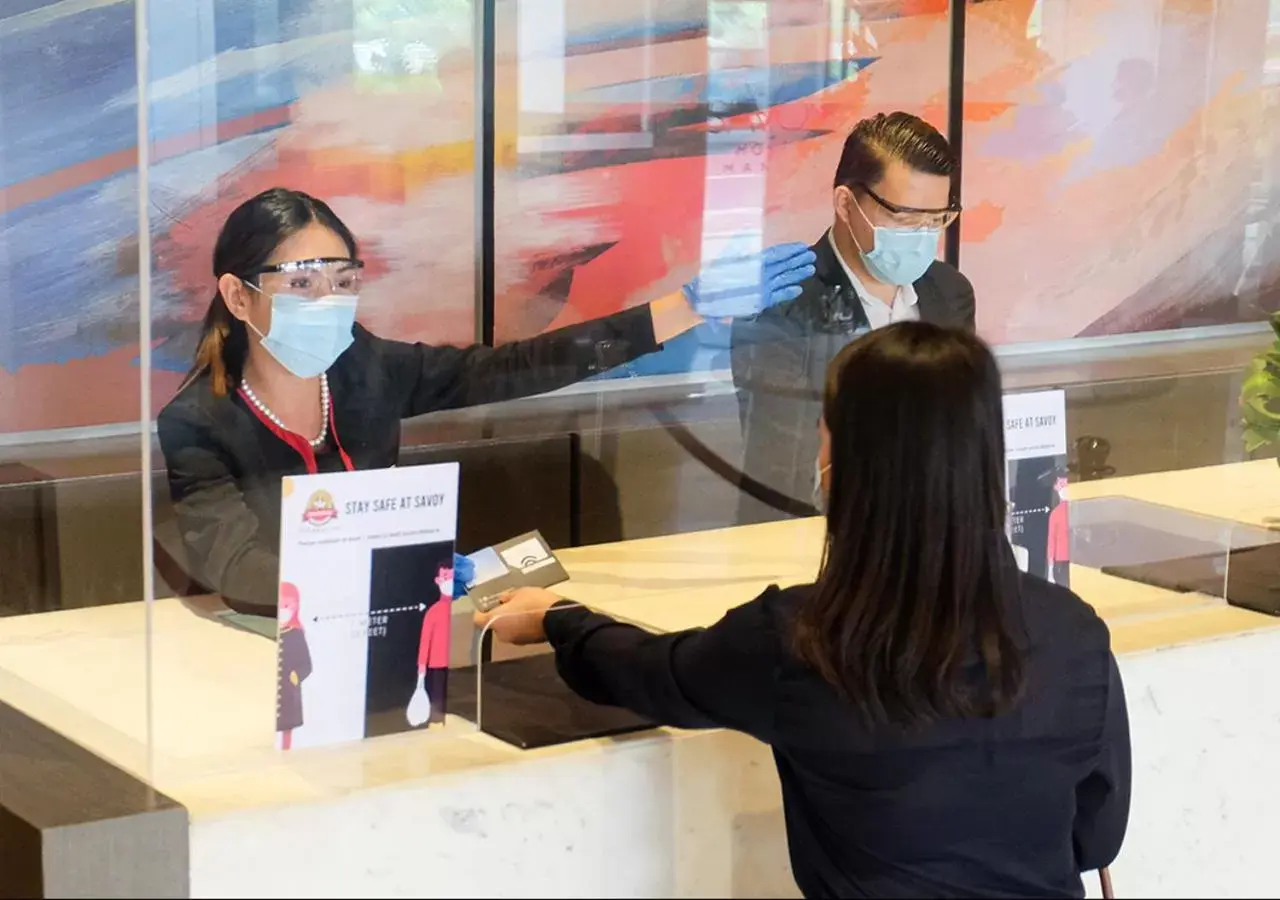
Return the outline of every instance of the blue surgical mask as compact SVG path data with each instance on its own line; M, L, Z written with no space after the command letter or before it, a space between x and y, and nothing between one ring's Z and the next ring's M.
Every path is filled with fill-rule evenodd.
M912 284L922 277L936 259L940 231L936 229L899 229L872 225L855 199L854 204L866 222L874 228L874 248L868 252L861 249L855 236L853 239L870 274L882 283L900 286ZM850 225L851 238L853 233Z
M262 338L262 346L288 370L298 377L313 378L327 371L353 342L353 330L359 297L351 295L334 295L312 298L281 293L272 296L272 316L270 329L265 336L250 323L250 327Z

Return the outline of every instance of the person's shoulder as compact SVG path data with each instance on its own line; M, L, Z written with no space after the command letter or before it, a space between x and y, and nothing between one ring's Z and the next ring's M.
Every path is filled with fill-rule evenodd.
M187 378L175 394L164 406L157 417L158 425L162 430L167 426L172 426L207 421L216 409L219 399L214 393L209 373L204 371Z
M234 389L225 395L215 393L210 375L207 371L189 378L157 415L157 432L163 448L172 448L193 444L222 443L240 427L243 413L233 400Z
M975 324L975 296L973 287L967 278L953 266L945 262L935 260L927 271L913 286L921 304L922 317L938 324L973 330Z
M826 232L810 248L816 255L815 274L800 283L801 293L797 298L772 306L755 316L735 318L730 327L731 351L736 359L747 353L768 355L781 347L787 339L804 338L810 334L809 324L815 319L823 302L845 283L843 272L831 246Z
M353 327L352 334L352 343L339 358L339 362L372 358L387 352L396 342L380 337L372 332L365 326L357 322Z
M1056 585L1026 573L1020 573L1019 584L1023 615L1033 640L1038 643L1048 639L1055 643L1066 641L1079 650L1110 649L1110 631L1094 608L1067 587Z
M384 362L389 359L394 360L407 356L414 356L421 345L415 342L404 341L377 335L360 323L356 323L352 332L353 342L339 358L338 367L355 367L369 364L373 362Z
M972 285L967 277L954 266L942 260L935 260L921 277L920 282L928 282L944 293L951 294L956 294L973 291Z
M772 584L755 597L728 610L709 631L715 635L718 646L733 646L738 657L754 659L757 664L765 665L768 660L782 660L788 655L795 618L805 596L803 588L782 588Z
M382 337L372 332L365 326L358 323L353 327L353 342L338 359L329 372L330 381L335 390L363 398L362 402L381 405L393 392L393 386L412 376L419 364L417 344Z
M791 633L798 613L815 587L811 584L802 584L784 588L775 584L770 586L750 603L756 610L761 625L783 640Z

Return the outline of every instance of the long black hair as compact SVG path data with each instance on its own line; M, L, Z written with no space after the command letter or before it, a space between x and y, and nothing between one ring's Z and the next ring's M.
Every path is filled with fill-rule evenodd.
M970 332L907 321L872 332L846 346L828 368L823 410L831 447L826 548L817 586L798 614L793 635L795 651L860 711L869 724L923 725L940 718L994 715L1011 707L1024 688L1023 646L1016 625L1016 579L1005 534L1004 449L1001 383L997 365L988 347Z
M250 282L283 241L313 223L318 223L338 235L346 245L350 256L355 259L359 251L354 235L326 203L302 192L275 187L250 199L231 212L220 233L213 253L213 273L216 280L228 273ZM208 371L215 395L224 396L241 382L249 346L246 325L231 314L221 292L217 288L204 319L193 368L189 379Z

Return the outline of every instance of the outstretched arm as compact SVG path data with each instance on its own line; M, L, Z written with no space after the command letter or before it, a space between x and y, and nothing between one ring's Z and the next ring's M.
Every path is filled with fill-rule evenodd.
M374 340L390 383L402 393L402 416L407 418L433 411L506 401L559 389L661 349L663 342L683 334L709 318L729 318L754 314L799 295L799 284L814 273L812 250L801 244L785 244L758 253L712 264L704 274L680 290L650 303L609 316L496 347L474 346L463 348Z

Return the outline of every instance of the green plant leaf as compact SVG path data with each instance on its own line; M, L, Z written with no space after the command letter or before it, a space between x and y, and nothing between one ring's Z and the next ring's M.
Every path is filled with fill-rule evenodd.
M1280 428L1280 405L1275 398L1259 395L1243 398L1246 419L1252 422L1274 423L1276 427Z
M1264 447L1276 442L1277 436L1273 434L1269 435L1264 434L1250 427L1246 427L1242 434L1246 453L1251 454Z
M1256 355L1248 364L1241 388L1240 397L1242 436L1246 452L1251 455L1262 448L1280 443L1280 311L1270 317L1269 323L1276 337L1268 349Z

